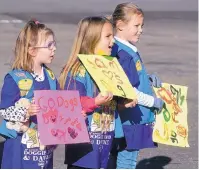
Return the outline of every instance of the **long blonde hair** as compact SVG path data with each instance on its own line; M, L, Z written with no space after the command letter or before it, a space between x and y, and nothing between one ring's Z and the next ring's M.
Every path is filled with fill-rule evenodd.
M141 9L136 5L130 2L126 2L128 3L122 3L117 5L112 15L112 20L114 28L116 28L117 24L117 21L121 20L122 21L126 23L130 20L132 16L136 15L143 16L144 18L144 14L142 10L143 9Z
M31 72L33 71L33 61L32 57L28 52L29 47L33 47L36 46L39 40L41 34L40 33L42 32L46 38L50 35L54 35L53 31L49 28L35 20L31 20L29 21L28 21L24 28L20 32L16 41L15 52L15 57L12 65L12 69L22 69L26 71Z
M94 51L96 46L100 39L103 26L106 22L110 22L107 18L103 17L88 17L81 20L78 25L78 29L76 37L74 41L73 47L69 58L66 64L62 70L59 80L61 90L62 89L64 89L66 79L69 73L71 74L70 79L77 74L79 67L82 65L80 61L77 56L79 54L94 54ZM70 83L69 81L68 88Z

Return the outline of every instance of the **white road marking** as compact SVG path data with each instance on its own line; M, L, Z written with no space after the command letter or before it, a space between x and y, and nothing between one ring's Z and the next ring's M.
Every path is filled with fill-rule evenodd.
M23 23L23 21L22 20L18 20L14 19L16 20L0 20L0 24L6 24L15 23L20 24L18 23Z

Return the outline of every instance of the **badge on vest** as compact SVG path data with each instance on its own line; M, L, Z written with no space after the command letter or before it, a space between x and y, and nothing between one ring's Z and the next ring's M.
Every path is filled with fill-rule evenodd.
M137 60L136 65L136 67L137 71L141 71L142 70L142 66L140 60Z
M94 132L103 132L101 133L109 132L114 130L114 116L113 114L101 113L94 112L93 114L93 118L91 124L91 131Z
M110 132L114 130L114 120L115 120L114 116L114 112L116 109L116 102L113 100L107 105L102 106L102 111L101 113L95 112L94 111L93 116L91 124L91 131L94 132L102 132L102 133L106 132Z
M20 90L20 96L23 97L26 95L27 95L27 94L31 88L33 84L33 81L31 79L25 78L27 79L23 79L18 82L18 86Z
M55 75L54 74L50 69L46 68L46 70L48 73L51 79L54 80L55 79Z
M16 72L15 75L16 76L20 78L21 80L20 79L17 83L20 90L20 96L22 97L26 96L28 92L31 88L33 84L33 80L27 77L25 73L21 72Z

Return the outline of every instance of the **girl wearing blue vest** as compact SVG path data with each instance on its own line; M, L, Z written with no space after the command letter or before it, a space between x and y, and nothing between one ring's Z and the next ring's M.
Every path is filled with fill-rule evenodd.
M91 112L87 112L86 122L91 142L92 143L69 145L66 146L65 157L65 162L68 166L69 169L78 168L78 169L89 168L99 169L100 168L107 168L107 164L112 142L114 136L115 118L115 110L117 105L115 97L112 101L112 94L108 92L104 94L99 93L97 86L90 75L77 57L78 53L85 54L99 54L102 50L104 55L110 55L113 42L113 29L112 25L109 20L103 17L89 17L83 19L79 24L79 28L77 34L70 57L68 62L63 69L60 78L60 85L61 89L74 89L78 90L84 101L81 100L83 107L87 104L87 109L89 108ZM133 101L126 105L126 107L133 106L137 103ZM89 97L90 102L87 102L88 98L84 100L85 96Z
M135 5L131 3L118 4L112 16L112 20L115 31L115 42L112 51L112 56L117 57L122 67L125 71L132 85L138 89L142 94L146 94L151 95L152 99L148 98L148 99L141 95L138 99L138 105L133 108L129 108L119 112L119 116L121 120L122 125L116 121L116 130L115 139L113 143L113 148L112 153L116 153L117 161L116 165L118 169L132 169L136 167L137 158L139 149L155 147L152 138L152 125L155 120L154 109L161 109L163 105L163 101L160 99L155 97L152 89L151 84L157 87L161 87L161 82L157 77L153 75L150 77L147 73L145 67L141 58L135 45L139 39L142 32L143 23L144 17L142 10ZM132 72L134 72L137 71L140 80L136 83L135 78ZM146 104L140 105L139 100Z
M37 21L30 20L21 31L16 41L15 54L15 58L12 66L12 70L5 76L1 94L1 102L0 106L2 115L5 119L0 126L0 132L6 139L4 146L2 162L1 168L10 169L40 169L44 168L53 169L53 151L56 146L48 146L44 147L40 144L38 136L36 115L39 111L39 106L35 104L33 98L34 90L55 90L59 87L57 81L52 71L44 65L46 64L50 64L54 58L56 49L53 31L49 28ZM10 126L16 123L22 124L21 131L14 128L12 130ZM29 102L28 108L22 106L25 99ZM3 108L5 112L2 112ZM22 103L22 105L18 104Z

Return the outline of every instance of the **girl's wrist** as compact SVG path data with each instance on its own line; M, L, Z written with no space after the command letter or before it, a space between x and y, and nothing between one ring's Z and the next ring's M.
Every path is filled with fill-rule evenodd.
M95 97L94 100L94 104L96 107L100 107L101 104L97 101L97 97Z

